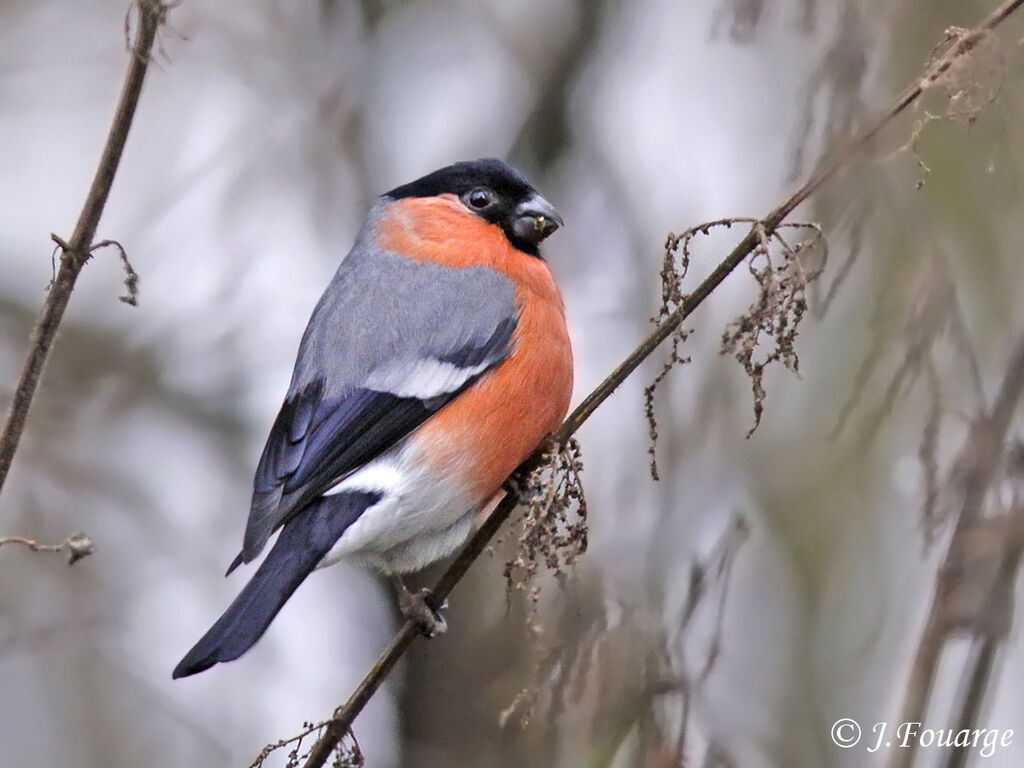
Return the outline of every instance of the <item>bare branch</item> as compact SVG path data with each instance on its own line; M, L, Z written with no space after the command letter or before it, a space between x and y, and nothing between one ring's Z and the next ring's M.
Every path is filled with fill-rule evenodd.
M72 236L67 242L55 237L61 249L60 266L43 306L40 318L32 334L29 352L10 406L7 420L0 438L0 491L4 484L23 432L28 413L53 343L79 274L96 246L93 241L112 185L135 113L159 27L165 22L168 11L176 3L159 0L137 0L139 22L128 70L117 109L91 186ZM134 298L132 283L134 270L129 271L129 297Z

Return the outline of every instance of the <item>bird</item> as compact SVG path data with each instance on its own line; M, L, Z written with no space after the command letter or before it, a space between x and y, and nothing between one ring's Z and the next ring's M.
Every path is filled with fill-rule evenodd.
M317 303L300 342L291 382L255 470L252 499L241 550L226 572L257 559L276 531L276 541L238 596L173 670L173 678L190 676L241 656L261 637L284 604L313 570L345 560L378 570L395 581L401 610L428 636L444 630L444 622L423 593L411 594L400 578L454 552L472 533L475 518L501 496L504 481L562 423L572 394L573 356L561 294L539 244L564 224L559 215L518 170L496 158L451 164L381 195L372 204L352 246Z

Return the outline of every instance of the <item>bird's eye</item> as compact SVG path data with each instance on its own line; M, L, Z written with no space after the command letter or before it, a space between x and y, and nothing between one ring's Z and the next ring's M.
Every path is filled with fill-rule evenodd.
M484 188L476 188L468 193L465 199L469 206L477 210L482 210L486 208L490 205L495 202L495 195L490 189Z

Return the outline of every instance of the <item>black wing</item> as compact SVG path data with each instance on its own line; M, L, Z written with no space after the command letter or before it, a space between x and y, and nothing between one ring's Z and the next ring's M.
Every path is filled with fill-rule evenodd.
M513 316L497 324L489 338L482 343L469 343L426 361L425 365L444 366L458 384L446 392L441 381L438 392L422 397L356 386L330 397L325 376L318 376L289 395L275 420L256 471L252 504L242 550L227 572L257 556L274 530L341 479L399 442L510 354L517 321ZM423 388L423 368L412 365L410 371L419 375L418 388ZM401 392L405 389L399 381L392 389Z

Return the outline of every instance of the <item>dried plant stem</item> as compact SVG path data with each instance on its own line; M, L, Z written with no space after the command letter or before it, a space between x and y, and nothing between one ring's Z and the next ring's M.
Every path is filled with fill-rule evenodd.
M923 631L912 662L905 690L903 704L896 723L923 722L931 695L940 659L950 633L959 627L958 619L963 618L952 605L958 586L972 577L965 563L965 554L971 545L969 539L983 517L983 503L992 482L1014 413L1024 393L1024 336L1017 341L999 392L991 411L978 417L972 426L961 454L963 468L962 495L955 519L955 527L936 580L936 585ZM1008 585L1011 591L1020 557L1019 535L1014 535L1001 554L999 572L984 603L978 610L983 615L974 617L975 631L981 634L980 625L986 624L971 673L967 674L968 691L959 713L961 720L974 720L979 711L998 640L989 620L1001 607L999 597ZM891 750L888 768L909 768L913 763L917 745L915 740L909 740L904 748Z
M67 542L62 542L54 545L40 544L34 539L16 536L9 537L0 537L0 546L15 544L26 547L33 552L61 552L64 548Z
M85 533L75 533L68 537L58 544L41 544L30 538L14 536L8 537L0 537L0 547L11 544L23 546L34 552L67 552L69 564L73 564L79 560L92 554L95 548L92 539Z
M964 693L954 721L953 731L959 732L976 728L984 699L995 665L997 652L1004 635L999 630L1005 629L1004 625L996 627L990 627L984 636L975 639L970 659L966 665L962 675ZM1011 512L1012 525L1017 534L1011 537L1002 554L997 577L983 610L989 617L1003 617L1008 621L1012 608L1013 593L1022 556L1024 552L1024 538L1019 533L1024 522L1024 508L1018 507ZM963 768L972 752L967 747L953 747L946 757L945 768Z
M658 346L672 335L681 324L767 236L771 236L785 218L868 145L881 130L912 104L961 57L969 53L988 31L992 30L1023 4L1024 0L1010 0L1000 6L940 58L932 63L914 85L908 88L891 107L866 130L852 140L844 150L825 162L799 190L752 227L746 236L701 284L593 391L586 397L566 420L552 439L558 444L564 443L614 391ZM382 683L385 677L416 636L416 628L408 620L397 633L348 702L337 710L304 764L304 768L320 768L351 726L355 718ZM440 579L434 590L437 601L442 601L463 576L516 506L518 499L514 494L507 494ZM519 477L526 467L532 468L543 457L543 447L516 472Z
M60 267L47 296L40 317L30 340L30 349L16 389L0 439L0 491L4 484L21 438L29 410L49 354L78 276L94 248L93 242L127 138L141 92L159 26L163 23L169 6L160 0L138 0L139 23L131 53L131 61L124 83L119 103L90 189L71 238L67 242L55 237L61 252Z

